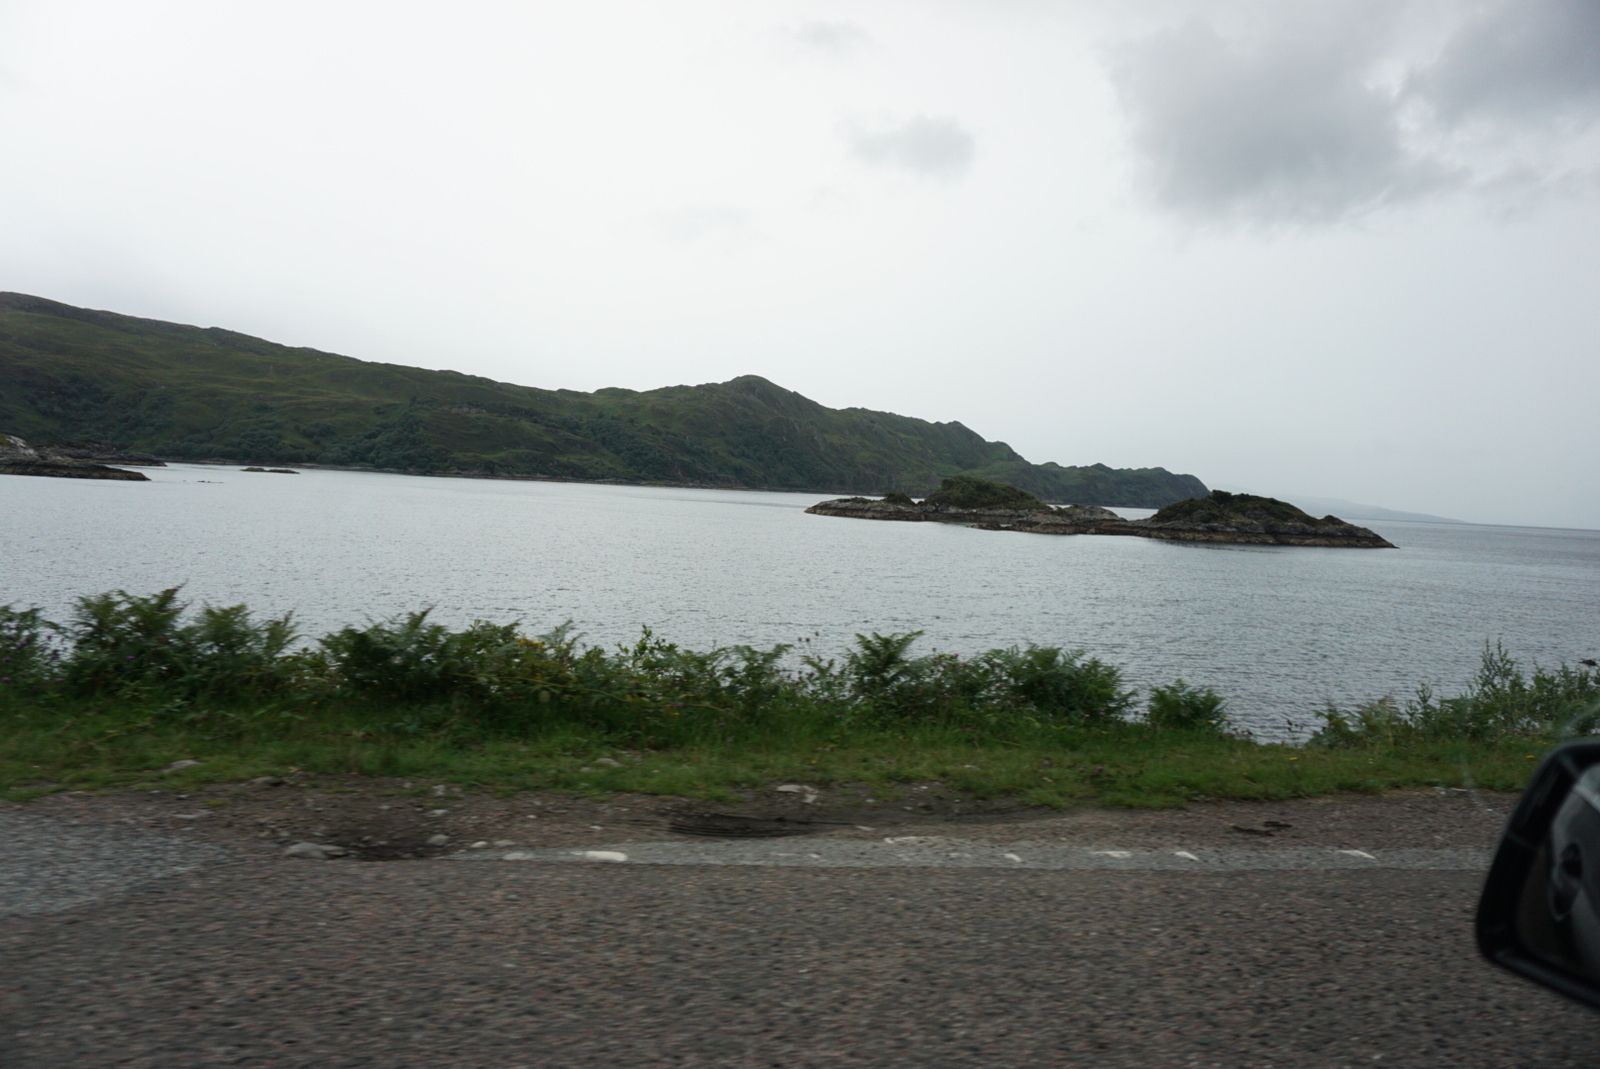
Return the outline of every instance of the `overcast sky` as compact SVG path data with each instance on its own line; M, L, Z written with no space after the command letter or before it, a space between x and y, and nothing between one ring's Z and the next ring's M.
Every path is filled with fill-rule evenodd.
M0 0L0 287L125 313L227 328L363 358L459 370L542 387L643 389L757 373L833 407L862 406L964 424L1039 461L1166 467L1230 489L1336 497L1478 521L1600 528L1600 0L959 2L407 2L403 0Z

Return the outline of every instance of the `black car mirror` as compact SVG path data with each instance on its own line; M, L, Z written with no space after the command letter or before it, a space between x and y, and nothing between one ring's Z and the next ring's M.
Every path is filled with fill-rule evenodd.
M1480 898L1476 926L1479 950L1489 961L1595 1008L1600 1008L1600 739L1568 741L1549 754L1535 772L1502 837Z

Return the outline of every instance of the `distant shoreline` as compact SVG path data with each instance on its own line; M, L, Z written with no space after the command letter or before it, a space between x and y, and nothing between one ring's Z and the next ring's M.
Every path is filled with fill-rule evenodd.
M505 481L519 481L660 488L803 494L837 494L851 491L834 488L755 487L738 485L673 482L645 482L615 479L583 479L544 475L438 472L335 465L316 463L284 463L283 466L315 470ZM1527 530L1569 531L1581 533L1598 533L1600 528L1573 528L1549 525L1491 523L1438 517L1424 518L1427 514L1407 514L1406 518L1362 516L1352 513L1343 518L1389 523L1418 523L1436 526L1459 527L1482 527ZM167 465L178 464L210 467L243 469L247 462L210 459L201 460L164 456L159 458ZM1102 507L1156 511L1147 506L1107 505ZM1046 499L1048 504L1066 505L1079 503Z
M302 469L402 475L420 477L438 477L506 481L530 481L587 485L599 485L773 493L814 494L841 494L852 493L848 489L817 487L771 487L681 482L650 482L616 479L585 479L545 475L480 473L455 471L428 472L413 470L347 466L313 463L283 463L282 466ZM163 457L164 463L242 469L245 462ZM1148 509L1147 506L1111 505L1110 508ZM1072 504L1068 502L1049 502L1053 504Z

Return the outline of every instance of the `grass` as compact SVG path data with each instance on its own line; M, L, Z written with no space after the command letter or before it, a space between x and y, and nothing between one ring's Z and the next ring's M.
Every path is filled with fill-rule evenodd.
M1543 749L1526 741L1446 742L1352 749L1263 744L1206 731L1162 731L1141 723L1035 729L1004 740L972 740L967 733L927 726L898 731L865 729L825 735L805 730L773 731L657 749L633 749L609 735L557 727L516 738L465 740L447 730L418 736L372 730L373 708L333 708L306 720L265 722L226 732L150 723L128 731L125 710L7 709L0 741L0 795L16 802L57 790L192 785L298 772L445 781L471 788L548 791L595 795L629 792L729 801L737 792L783 782L865 785L879 798L895 797L904 785L937 782L973 799L1013 798L1025 804L1064 808L1084 804L1164 808L1211 799L1278 799L1432 786L1473 786L1501 790L1519 790ZM202 762L177 773L160 771L183 758ZM620 768L594 764L602 756L619 760Z

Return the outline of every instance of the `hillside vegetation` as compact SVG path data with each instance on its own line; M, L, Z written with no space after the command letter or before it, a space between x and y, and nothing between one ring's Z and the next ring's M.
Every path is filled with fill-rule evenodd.
M83 309L27 295L0 292L0 429L41 445L88 444L179 459L282 464L320 464L408 471L867 493L929 493L948 476L968 475L1014 485L1045 500L1151 508L1207 493L1199 479L1158 468L1132 469L1030 463L1004 443L987 441L958 422L940 423L862 409L833 410L752 374L721 383L637 391L613 388L587 393L520 386L455 372L370 362L311 349L288 347L218 328L201 328Z
M1231 525L1253 523L1273 524L1296 523L1313 527L1344 527L1345 521L1331 515L1320 518L1313 517L1294 505L1272 498L1214 490L1207 496L1175 502L1162 507L1149 521L1154 524L1173 522Z
M940 488L926 498L924 503L963 509L1006 509L1048 512L1050 508L1033 495L1012 486L967 476L957 476L942 480Z

